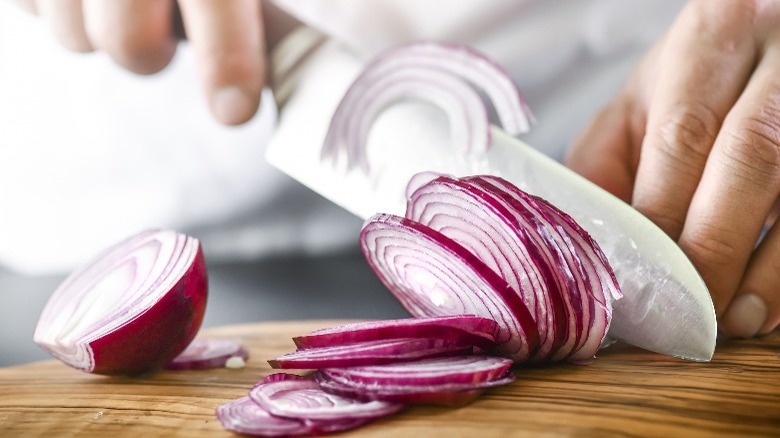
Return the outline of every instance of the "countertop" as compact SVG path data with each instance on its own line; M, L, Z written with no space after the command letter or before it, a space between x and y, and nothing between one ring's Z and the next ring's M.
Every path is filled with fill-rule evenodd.
M710 363L688 362L621 345L604 350L591 365L561 364L536 368L516 368L517 380L507 386L491 389L473 403L462 407L415 406L343 435L364 437L435 436L445 437L570 436L779 436L780 429L780 331L763 338L722 343ZM206 329L201 336L238 338L251 352L246 368L197 371L162 371L145 377L113 378L82 373L53 360L39 362L0 369L0 436L154 437L158 436L223 437L236 436L222 429L214 414L216 405L244 395L255 381L272 372L265 360L294 349L291 337L341 321L292 321L239 325Z

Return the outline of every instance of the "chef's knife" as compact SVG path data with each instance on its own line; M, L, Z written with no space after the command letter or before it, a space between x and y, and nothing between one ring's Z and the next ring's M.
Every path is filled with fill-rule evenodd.
M421 103L401 104L389 109L375 122L369 141L371 169L368 173L321 161L320 151L333 113L341 97L360 71L362 63L336 43L329 42L320 46L298 70L295 90L286 99L276 132L266 149L269 162L330 200L365 219L377 212L403 214L405 210L405 189L410 177L420 171L436 171L455 175L492 174L508 179L525 191L543 197L568 213L584 227L600 245L615 271L625 297L614 303L609 337L655 352L692 360L707 361L713 356L717 331L714 307L706 286L694 267L675 242L653 223L621 200L497 127L492 127L490 150L478 159L467 159L449 149L447 122L440 113Z

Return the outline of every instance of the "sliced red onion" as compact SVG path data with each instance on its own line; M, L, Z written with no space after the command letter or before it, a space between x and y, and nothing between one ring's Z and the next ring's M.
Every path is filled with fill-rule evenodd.
M170 230L149 230L133 236L109 249L86 266L72 273L55 291L44 308L35 330L34 341L53 356L76 369L99 374L138 374L162 367L182 351L191 342L199 328L204 314L207 297L207 275L205 262L198 240Z
M498 379L508 372L513 363L511 359L499 357L480 355L427 359L411 362L344 368L328 368L319 371L325 376L331 380L348 383L363 387L376 385L389 386L415 386L453 384L470 384Z
M166 365L166 368L177 370L221 368L225 366L231 358L240 358L245 361L248 357L248 351L239 343L235 341L226 339L202 339L196 338L189 344L185 350Z
M363 322L344 325L318 330L306 335L292 338L296 345L300 348L324 347L351 344L360 342L386 340L398 338L428 338L454 341L460 344L476 346L485 349L495 346L498 326L494 320L473 315L455 315L423 318L412 318Z
M298 380L310 380L310 377L302 376L297 374L285 373L272 373L262 379L257 383L269 383L281 381Z
M393 403L418 403L451 405L464 403L470 401L485 389L505 385L515 380L514 373L508 372L496 379L477 382L429 384L425 385L394 385L374 384L370 385L356 384L350 381L333 379L319 371L315 376L315 380L321 388L329 393L335 394L345 397L368 401L381 401Z
M359 167L368 171L368 162L365 153L369 128L380 112L397 100L413 98L427 100L444 110L449 118L453 142L468 153L478 155L485 152L489 146L488 109L476 90L482 90L490 100L505 131L516 134L528 131L533 116L508 73L484 55L468 47L429 42L420 42L387 51L370 63L347 91L332 117L331 125L322 149L322 158L336 160L341 150L346 152L348 168Z
M521 211L528 209L535 211L537 223L544 224L550 245L559 255L559 273L566 274L575 312L582 318L583 326L581 340L570 350L554 355L552 359L568 358L574 361L580 361L592 359L605 337L611 318L611 302L613 297L620 297L621 293L613 271L596 242L569 216L542 199L529 195L507 181L500 178L489 176L472 177L470 180L501 195Z
M527 132L534 117L509 72L492 59L471 47L467 46L428 41L423 41L390 50L381 56L374 64L377 75L381 75L384 71L397 69L409 64L412 64L432 69L439 69L464 79L484 93L494 108L503 129L510 134L515 135Z
M364 342L326 347L300 349L268 361L272 368L281 369L315 369L333 367L343 367L369 365L421 359L422 358L446 356L460 354L470 354L473 350L473 345L451 340L427 338L403 338L397 339Z
M391 414L396 412L404 407L400 404L378 401L370 401L366 402L356 399L343 397L323 391L316 382L310 379L294 379L257 383L249 392L249 397L263 409L275 416L307 421L338 421L358 419L370 419Z
M508 282L512 289L519 293L523 301L532 312L540 335L540 348L530 360L544 360L565 342L570 332L567 328L568 317L564 312L561 281L555 273L557 269L546 248L543 236L518 224L512 209L495 200L477 186L448 176L441 176L422 185L408 197L406 216L446 235L462 245Z
M500 277L473 254L451 239L428 227L411 220L392 215L380 214L369 219L361 232L361 248L369 264L380 279L412 315L419 316L474 314L496 320L499 326L498 346L495 351L519 361L524 361L534 354L539 345L539 335L534 319L518 294Z
M466 152L473 151L477 153L484 152L490 143L487 110L478 93L461 79L446 72L423 67L409 66L401 70L372 78L359 77L343 98L342 102L336 110L322 149L322 158L336 160L340 150L346 151L347 168L361 167L366 173L369 169L365 146L367 144L370 127L381 112L392 104L407 99L419 99L428 101L446 111L450 126L452 142ZM353 116L360 113L360 117Z
M347 430L358 427L366 423L368 419L358 419L323 421L305 421L274 416L257 404L247 396L219 405L216 409L216 416L224 428L236 433L252 436L277 437L288 436L308 436Z

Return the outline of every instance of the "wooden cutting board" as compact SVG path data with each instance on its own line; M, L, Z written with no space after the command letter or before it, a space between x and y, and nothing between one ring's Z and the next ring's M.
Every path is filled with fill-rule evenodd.
M760 339L729 342L719 346L711 363L686 362L626 346L615 346L602 352L591 366L561 364L543 368L516 370L517 380L509 386L493 389L468 406L457 408L418 406L344 434L363 437L419 437L598 436L656 436L675 437L736 435L780 436L780 331ZM246 368L203 371L165 371L139 378L113 378L84 374L53 360L0 369L0 437L70 436L77 437L223 437L236 436L222 429L213 412L217 405L246 394L251 384L272 371L264 361L294 349L290 337L340 322L332 321L251 324L204 330L202 336L239 338L249 349L251 356Z

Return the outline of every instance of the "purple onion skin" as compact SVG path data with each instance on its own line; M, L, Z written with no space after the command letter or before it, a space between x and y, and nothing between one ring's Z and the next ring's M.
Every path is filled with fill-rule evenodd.
M137 375L160 369L183 351L195 337L201 325L205 311L208 293L208 282L206 264L201 248L199 247L194 261L178 282L152 307L124 326L89 343L94 355L95 366L91 372L96 374L113 375Z

